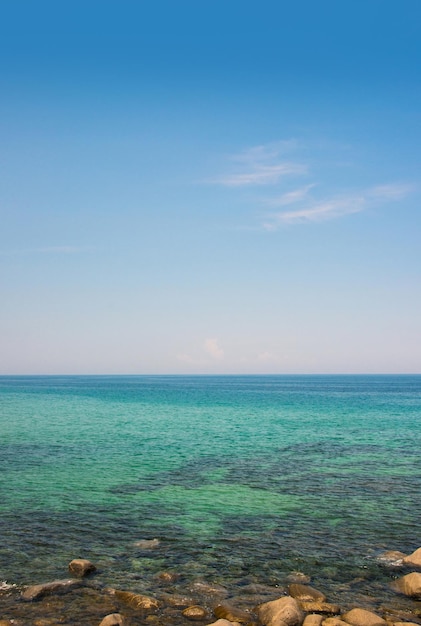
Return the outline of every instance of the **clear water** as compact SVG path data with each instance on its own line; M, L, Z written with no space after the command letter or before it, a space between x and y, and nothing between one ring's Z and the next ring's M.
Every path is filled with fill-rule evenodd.
M312 584L327 592L331 600L346 602L349 586L363 580L365 594L386 598L392 573L375 559L385 548L411 552L421 545L421 376L327 376L121 377L0 377L0 471L0 579L19 584L35 583L65 576L68 561L77 557L89 558L99 566L101 580L115 587L153 593L157 591L157 573L169 570L179 573L179 591L198 580L224 585L235 596L250 582L282 587L291 571L301 571L312 577ZM137 540L159 538L159 548L144 551L134 545Z

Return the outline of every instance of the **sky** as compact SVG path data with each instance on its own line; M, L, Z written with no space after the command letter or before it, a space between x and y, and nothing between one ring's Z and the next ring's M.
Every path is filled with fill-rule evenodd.
M56 1L4 0L0 14L0 374L228 374L421 373L421 122L421 3L417 0L259 0L112 0Z

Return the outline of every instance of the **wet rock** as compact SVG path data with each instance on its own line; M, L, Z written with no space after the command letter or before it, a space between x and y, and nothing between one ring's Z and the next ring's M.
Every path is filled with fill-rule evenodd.
M386 563L387 565L396 566L401 566L406 555L399 551L386 551L380 555L377 559L378 561Z
M260 620L265 626L297 626L301 625L304 619L304 615L297 601L293 598L289 596L285 596L276 600L262 604L256 609Z
M299 604L303 611L309 613L317 613L325 615L336 615L340 613L340 607L337 605L325 602L317 601L299 601Z
M67 579L63 580L58 580L46 583L30 586L21 594L21 598L25 601L31 601L36 600L48 595L59 593L66 593L77 587L81 586L81 581L76 579Z
M175 582L179 577L179 574L178 574L174 572L167 571L163 571L158 574L157 577L160 581L171 583Z
M160 597L165 604L171 607L181 608L185 608L191 606L193 602L192 598L188 596L184 596L176 594L162 594Z
M398 579L392 583L392 587L394 590L404 594L410 597L417 597L421 596L421 574L415 572L406 575Z
M0 626L13 626L14 622L14 621L9 620L5 619L0 619Z
M191 620L196 620L200 621L204 620L207 616L207 610L202 607L197 605L193 605L193 606L188 607L182 611L182 615L188 619Z
M421 548L416 549L413 553L409 555L404 557L403 560L404 564L413 566L419 568L421 568Z
M154 598L140 594L138 594L131 592L115 590L109 590L115 596L117 600L135 609L138 609L149 612L153 612L157 610L160 605L158 601Z
M289 595L298 600L310 602L313 601L318 601L323 602L326 600L326 596L321 592L309 586L298 583L293 583L289 585L288 590Z
M140 540L134 543L134 546L142 550L149 550L158 548L160 545L160 540L156 538L148 540L145 539L141 540Z
M203 581L196 581L191 585L191 589L202 594L215 595L220 595L224 596L229 594L226 588L220 585L216 584L207 583Z
M96 571L95 565L86 559L73 559L69 564L68 568L70 572L73 576L81 578L90 574Z
M289 574L286 579L288 583L307 584L311 582L311 577L301 572L295 571Z
M393 626L419 626L419 623L411 622L394 622Z
M316 614L310 614L305 617L303 624L303 626L321 626L323 619L322 615Z
M370 611L363 609L359 608L355 608L342 615L342 620L346 622L352 626L386 626L387 622L382 618L376 614Z
M247 612L233 606L227 603L224 603L219 605L214 608L214 613L216 617L220 619L224 619L230 622L237 622L243 624L248 624L253 621L252 616Z
M124 619L122 615L118 613L114 613L112 614L106 615L102 621L101 621L99 626L123 626L124 624Z

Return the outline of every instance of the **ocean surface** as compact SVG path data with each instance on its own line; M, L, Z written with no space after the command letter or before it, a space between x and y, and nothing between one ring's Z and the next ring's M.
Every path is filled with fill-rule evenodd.
M100 569L99 577L106 585L153 594L160 571L178 572L180 591L196 580L225 586L233 596L250 583L282 587L292 571L310 575L313 585L327 592L331 601L346 602L351 586L363 581L365 596L386 597L393 572L377 559L384 550L396 549L408 553L421 546L421 376L67 376L63 377L0 377L0 580L20 586L65 577L69 560L80 557L91 559ZM135 542L158 538L153 548Z

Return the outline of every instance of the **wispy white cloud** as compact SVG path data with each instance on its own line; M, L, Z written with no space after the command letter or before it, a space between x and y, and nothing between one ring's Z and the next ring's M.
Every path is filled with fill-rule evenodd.
M239 154L232 156L230 160L238 165L235 171L212 180L211 182L230 187L238 187L254 185L271 185L275 184L284 177L292 175L301 175L307 173L307 168L304 164L281 158L281 154L287 150L287 144L291 149L291 142L278 142L280 143L253 147L246 150Z
M224 359L224 351L219 344L218 340L214 338L207 338L204 343L204 348L207 353L214 359Z
M297 189L284 193L280 196L271 198L266 201L267 204L274 207L281 206L287 206L291 204L296 203L301 201L307 197L310 190L317 185L313 184L309 184L304 187Z
M359 194L349 194L318 202L306 203L301 207L295 210L283 211L272 215L268 221L262 225L267 230L276 230L281 224L299 224L313 222L320 222L363 211L381 202L394 201L400 200L406 197L414 188L409 185L399 184L391 185L378 186L370 188Z

